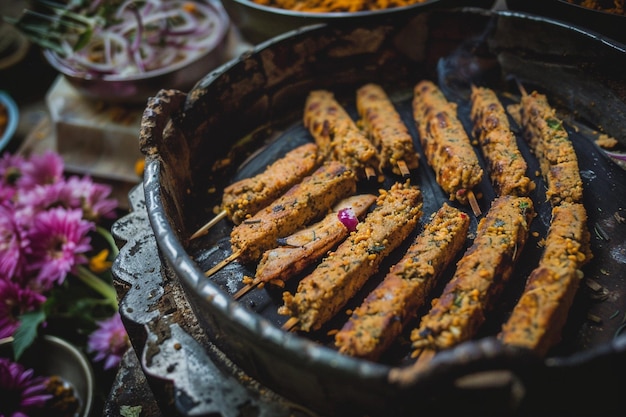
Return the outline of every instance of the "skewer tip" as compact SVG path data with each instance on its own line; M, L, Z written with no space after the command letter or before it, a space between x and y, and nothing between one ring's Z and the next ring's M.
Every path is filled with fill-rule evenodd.
M227 214L225 210L220 211L215 217L200 228L190 237L190 241L201 236L205 235L211 227L212 227L218 222L224 218L225 218Z
M299 321L300 320L296 317L291 317L282 325L282 329L286 331L292 331L296 330L296 327Z
M397 164L402 176L406 177L410 176L410 171L405 161L401 160L397 162Z
M516 79L516 83L519 90L523 97L528 95L526 90L524 86L522 84L518 79Z
M241 252L235 252L230 255L205 272L205 277L209 277L216 273L235 260L239 257L240 253Z
M467 194L468 201L473 212L476 217L481 216L482 212L477 201L475 194L470 189Z
M251 283L246 285L237 291L233 296L234 299L237 300L246 294L251 290L258 286L258 285L261 281L256 280Z
M371 167L365 167L365 174L368 180L370 180L377 177L375 170Z

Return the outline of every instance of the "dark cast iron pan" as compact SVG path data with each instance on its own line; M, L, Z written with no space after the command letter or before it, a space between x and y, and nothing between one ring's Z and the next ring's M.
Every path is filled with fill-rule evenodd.
M564 0L506 0L507 7L511 10L517 10L544 16L571 24L592 31L620 42L626 45L626 15L621 15L601 10L592 9L581 5L584 1L578 0L571 2ZM604 7L612 7L613 0L600 0L598 3Z
M468 414L518 415L540 411L567 415L612 414L622 406L619 380L624 383L626 339L619 336L626 308L624 273L626 260L625 225L626 175L594 142L601 129L626 145L626 80L623 75L626 52L618 45L550 20L513 12L461 9L429 11L418 15L361 27L323 25L305 28L279 36L206 75L187 94L165 89L150 101L144 113L140 141L147 162L144 177L146 208L165 268L180 281L198 319L214 343L252 378L287 398L324 415L415 415L456 411ZM367 82L378 82L389 92L414 136L410 113L411 88L424 77L438 82L450 100L458 102L460 118L467 124L469 84L492 86L507 104L519 97L518 83L546 94L564 119L579 159L595 259L584 268L585 275L560 342L545 359L498 343L494 336L513 306L541 252L539 241L546 233L550 215L542 181L534 175L539 165L520 139L520 144L538 186L532 196L538 213L531 226L531 235L509 286L475 339L436 356L426 367L417 369L410 358L405 334L378 363L342 356L333 349L327 331L339 328L347 316L340 314L320 332L301 334L285 332L280 327L287 317L277 315L282 289L255 289L237 302L230 296L240 287L243 274L251 275L253 267L233 263L208 279L203 272L230 253L228 235L232 225L223 220L205 236L190 242L188 237L212 216L224 186L238 178L253 175L292 147L311 139L300 122L306 93L316 88L329 88L354 116L355 89ZM424 196L424 219L446 200L424 158L412 181L420 185ZM481 208L486 211L494 194L488 179L479 186ZM374 276L355 304L380 280L382 273ZM294 290L299 277L292 277L285 290Z

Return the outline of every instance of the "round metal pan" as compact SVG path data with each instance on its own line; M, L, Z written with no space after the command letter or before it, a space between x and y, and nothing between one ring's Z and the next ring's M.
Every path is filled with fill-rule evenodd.
M146 162L144 181L146 208L167 274L180 281L197 318L213 342L253 379L289 399L324 415L413 415L431 412L517 413L538 411L611 412L621 405L615 379L624 380L626 339L619 335L626 304L625 261L623 210L626 204L626 175L595 143L600 128L626 146L626 82L621 71L626 63L626 53L619 45L550 20L514 12L461 9L433 11L368 26L313 26L279 36L208 74L187 93L163 89L145 109L140 139ZM532 196L538 213L530 229L537 234L529 239L509 287L475 339L438 355L424 367L414 367L406 340L402 337L378 363L344 356L334 350L327 332L340 326L345 316L338 317L317 333L303 334L283 331L280 327L287 317L277 315L282 290L265 286L236 301L231 297L254 267L233 263L208 279L203 273L229 254L229 221L222 221L205 236L189 242L189 236L212 216L225 184L255 173L299 143L312 140L301 123L304 101L309 90L329 88L354 116L354 91L366 82L377 82L387 90L413 134L417 135L409 113L412 88L420 79L436 80L450 99L458 103L461 120L468 126L468 94L471 83L493 87L504 101L513 101L519 96L518 83L546 94L565 122L577 154L584 184L584 203L588 212L594 258L584 269L585 275L560 342L545 359L498 343L494 337L516 300L541 251L540 240L545 235L551 213L540 177L534 177L538 185ZM422 163L412 180L421 187L424 197L424 220L447 198L436 184L422 153ZM480 206L485 213L494 194L488 179L479 185ZM537 162L520 140L531 173L538 169ZM362 297L380 277L376 275L357 298ZM295 276L284 290L292 290L298 281Z
M354 12L309 12L284 9L263 5L250 0L220 0L233 21L246 39L256 44L283 33L304 26L324 23L336 25L353 24L367 25L376 23L389 18L393 19L397 15L413 15L434 7L439 8L465 6L488 8L492 7L495 2L494 0L426 0L406 6Z

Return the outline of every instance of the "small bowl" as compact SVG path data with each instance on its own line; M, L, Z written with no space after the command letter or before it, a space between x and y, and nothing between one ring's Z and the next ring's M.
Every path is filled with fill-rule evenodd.
M2 151L8 144L14 135L18 125L19 117L19 112L18 107L10 95L3 91L0 91L0 114L6 111L6 123L0 129L0 151Z
M322 13L297 11L262 5L249 0L221 0L232 21L239 29L244 37L252 43L259 43L286 32L305 26L324 23L341 25L350 24L358 24L377 23L384 19L400 15L405 15L424 11L432 7L454 7L458 6L490 8L496 2L492 0L427 0L423 2L400 7L366 11L350 12L334 12Z
M44 335L25 351L18 363L28 369L33 369L35 375L42 376L58 376L73 387L75 396L80 400L80 408L76 417L88 417L92 408L95 383L95 377L89 361L85 355L77 348L63 339L50 335ZM0 343L0 356L12 358L11 342Z
M226 52L227 38L230 26L230 19L221 4L208 0L205 4L215 11L221 23L218 32L209 38L206 52L194 58L180 61L173 65L138 74L94 76L78 73L66 65L54 51L45 48L43 54L48 63L64 76L73 87L85 97L110 102L139 103L144 104L149 97L155 94L161 89L174 89L186 91L192 88L197 80L201 78L209 71L222 63Z

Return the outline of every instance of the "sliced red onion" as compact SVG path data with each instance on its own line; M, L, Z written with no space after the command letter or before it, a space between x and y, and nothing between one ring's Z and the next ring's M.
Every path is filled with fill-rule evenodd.
M200 53L212 48L217 41L217 37L223 28L223 23L212 7L201 2L194 2L192 9L184 5L190 0L182 1L148 0L141 2L134 0L126 0L119 6L114 15L116 20L110 27L96 27L90 45L79 51L72 51L70 47L62 60L68 67L79 66L73 69L76 73L84 71L92 74L127 75L158 69L182 61L192 60ZM104 52L103 62L96 62L91 59L95 51L100 49Z
M348 207L338 211L338 218L341 223L351 232L356 230L359 221L352 207Z
M626 154L609 151L605 151L605 152L609 157L622 161L626 162Z

